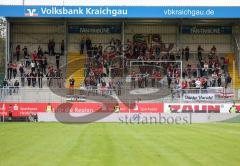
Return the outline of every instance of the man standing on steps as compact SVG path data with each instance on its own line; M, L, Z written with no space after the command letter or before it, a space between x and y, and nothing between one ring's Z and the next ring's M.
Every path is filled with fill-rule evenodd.
M61 45L61 55L64 55L64 40L62 40Z
M56 54L56 64L58 70L59 68L60 58L60 54Z
M51 47L52 50L52 55L55 55L55 42L53 38L52 40L52 46L51 44L52 48Z
M12 79L12 72L13 74L12 70L13 72L12 65L11 63L10 63L8 63L7 68L7 79Z
M73 94L74 90L75 79L71 76L69 80L69 83L70 87L69 85L70 90L70 94Z
M198 47L197 53L198 51L198 59L200 63L202 60L202 53L204 50L201 46L200 44Z
M229 74L228 72L225 77L225 88L229 87L228 86L228 83L229 85L232 81L232 79L230 75Z
M37 75L34 70L30 75L32 80L32 87L35 87L36 83Z
M31 86L31 73L29 71L26 75L27 81L27 85L30 86Z
M91 42L90 38L87 38L85 42L86 42L87 55L90 57L92 56L92 51L91 53L92 49L92 40Z
M17 66L16 62L12 64L13 79L14 78L15 80L17 73Z
M82 36L80 43L80 54L83 54L84 53L85 41L83 37Z
M40 88L42 88L42 83L43 73L41 71L37 74L38 80L39 89Z
M16 49L16 53L17 61L19 61L20 55L20 45L17 45Z
M190 50L188 46L187 46L184 51L185 53L185 58L187 62L189 60Z
M25 79L26 75L23 71L23 74L21 74L21 86L24 87L25 85Z

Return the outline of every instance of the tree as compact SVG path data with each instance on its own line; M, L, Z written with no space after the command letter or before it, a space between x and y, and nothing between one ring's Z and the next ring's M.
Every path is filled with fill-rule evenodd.
M6 22L5 18L1 17L0 18L0 37L1 39L5 39L6 35Z
M6 22L5 18L1 17L0 16L0 82L1 84L2 76L1 76L4 72L5 64L4 61L5 63L5 46L6 30Z

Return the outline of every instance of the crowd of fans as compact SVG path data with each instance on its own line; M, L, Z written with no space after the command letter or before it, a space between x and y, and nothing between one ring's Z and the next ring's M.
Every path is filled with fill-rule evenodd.
M144 67L143 63L140 63L139 67L136 71L132 72L131 87L135 88L136 81L140 88L147 87L150 80L153 88L156 81L157 85L163 85L163 79L165 76L168 88L179 88L186 89L197 88L218 87L223 87L227 88L230 83L232 79L228 72L228 66L229 60L225 57L219 57L217 53L217 49L214 45L207 54L203 48L199 45L196 51L198 59L196 67L189 60L190 56L190 49L187 45L185 49L180 49L176 54L168 52L161 54L160 47L155 47L155 49L152 47L144 47L140 52L138 51L131 50L127 53L129 57L135 57L139 61L145 63L152 60L160 60L166 62L159 63L155 62L151 62L152 66L148 67ZM170 61L180 60L181 59L186 60L183 64L187 65L181 70L180 63ZM204 53L208 56L203 59L203 53ZM138 56L133 56L129 55L131 53L136 55ZM131 48L135 48L135 46L128 46ZM182 77L180 76L182 71ZM129 41L128 43L133 43Z
M88 37L86 40L82 37L80 44L80 53L82 54L86 50L88 56L88 60L85 65L86 69L86 73L84 82L84 86L94 91L100 88L112 94L108 89L114 89L120 96L123 82L119 79L106 82L103 78L111 75L113 79L113 69L117 64L117 69L124 68L123 72L129 68L128 63L131 60L136 60L138 65L139 66L132 69L134 70L127 73L131 76L130 83L131 81L130 88L160 87L164 85L165 79L169 88L183 89L200 88L206 89L208 87L223 87L227 88L231 82L231 78L228 72L228 59L224 57L218 58L217 49L214 45L209 52L207 58L203 58L204 49L199 45L196 51L198 59L197 65L195 66L188 61L192 57L190 49L187 45L184 49L180 49L177 53L165 52L161 51L162 47L161 45L157 46L136 43L129 40L127 42L127 47L124 52L124 57L119 59L117 63L113 63L114 59L115 59L123 54L121 40L115 39L111 39L107 47L103 48L101 44L92 46L92 42ZM181 60L179 59L184 59L187 64L181 71L180 63L169 61ZM74 78L71 78L70 82L74 88ZM156 61L154 60L165 61L167 62L147 62L150 61ZM182 77L180 76L182 71Z
M168 88L182 89L201 88L205 89L209 87L223 87L227 88L231 82L231 78L228 72L228 59L225 57L219 57L217 53L217 49L214 45L207 54L207 57L202 55L207 52L199 45L196 51L198 60L196 65L191 63L192 50L187 46L175 53L170 50L166 51L165 45L161 42L154 45L128 40L127 41L127 46L122 46L121 40L112 38L110 42L104 47L100 44L93 44L90 38L81 38L79 45L81 54L87 53L87 60L85 64L85 74L84 85L82 85L94 93L101 89L101 93L105 92L110 94L114 91L121 96L121 91L124 81L118 77L126 75L130 75L130 89L138 88L155 87L159 88L166 83ZM45 78L47 86L63 87L63 75L60 69L60 55L64 55L64 40L62 40L60 47L61 53L55 53L55 41L50 39L47 45L48 50L44 52L40 45L37 50L30 53L25 45L22 49L20 45L16 46L15 56L14 61L7 64L7 76L2 84L4 88L8 87L10 94L17 93L20 86L37 87L42 88L44 83L43 79ZM68 80L70 85L70 89L78 88L80 87L74 87L76 79L72 77ZM56 56L56 62L53 66L48 60L50 56ZM129 72L130 61L137 61L134 68ZM185 60L183 64L186 64L182 70L180 64L174 60ZM107 77L117 78L105 81ZM152 62L154 61L166 61L164 62ZM16 77L20 76L20 82Z
M91 39L89 38L85 38L87 39L82 38L80 42L80 54L83 54L85 51L87 55L87 60L85 64L85 72L84 87L96 94L97 94L99 90L103 95L106 91L107 92L112 95L112 91L115 90L120 96L121 92L121 89L123 84L121 80L119 80L115 82L112 80L105 81L107 80L103 78L107 78L110 74L111 69L110 66L114 67L113 66L112 62L114 58L120 55L121 50L119 49L121 45L121 44L120 40L118 40L112 39L109 43L108 47L103 50L103 48L101 44L97 45L97 44L93 45ZM70 88L73 89L75 84L75 80L72 76L69 80Z
M206 89L208 87L223 87L227 88L230 83L231 83L231 78L228 72L228 66L229 60L225 57L219 57L217 54L217 50L215 46L213 46L208 54L208 57L204 60L202 56L204 50L199 44L197 51L198 58L198 62L196 66L194 68L191 64L187 64L186 68L183 71L183 78L187 78L182 83L182 87L183 89L192 88L202 88Z
M7 65L7 73L6 77L3 82L2 86L6 93L11 95L13 93L17 93L20 86L21 87L27 86L30 87L36 87L43 88L44 83L49 87L53 86L61 88L63 85L63 79L62 72L60 68L60 55L64 55L64 41L62 41L61 46L61 53L55 53L55 44L54 40L50 40L48 44L48 52L42 50L41 46L38 47L37 51L29 52L27 46L24 46L21 52L21 46L17 44L16 49L15 55L12 59L15 61L10 61ZM48 62L49 56L56 56L56 61L55 66Z

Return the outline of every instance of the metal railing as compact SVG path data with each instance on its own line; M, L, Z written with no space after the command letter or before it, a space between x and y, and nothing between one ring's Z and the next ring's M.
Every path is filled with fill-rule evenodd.
M235 64L236 64L238 71L239 76L238 74L239 78L240 76L240 67L239 62L240 58L239 60L240 56L240 44L239 46L240 42L240 36L235 36L234 39L233 44L234 42L233 48L234 46L234 50L236 62Z
M139 101L144 102L188 102L183 99L184 94L193 94L197 95L206 94L211 94L215 95L214 101L211 100L207 101L196 101L198 102L224 102L233 101L238 99L235 95L237 91L230 89L231 88L226 89L222 87L212 87L205 89L201 88L181 89L168 89L164 83L163 85L156 87L137 88L133 88L129 86L124 86L120 87L116 86L112 88L107 87L105 88L93 86L82 87L78 88L50 88L46 87L42 88L22 88L11 86L13 87L6 87L0 88L0 102L36 102L34 103L43 102L62 102L74 101L78 102L93 101L100 102L107 101L111 102L116 101L121 101L125 103L131 103ZM152 94L148 91L153 91Z

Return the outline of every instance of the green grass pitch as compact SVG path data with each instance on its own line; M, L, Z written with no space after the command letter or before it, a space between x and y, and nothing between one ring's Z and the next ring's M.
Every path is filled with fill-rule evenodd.
M75 165L82 166L88 165L105 166L149 166L154 165L158 166L167 165L173 166L178 165L186 166L187 165L203 165L207 166L218 165L224 165L228 166L235 165L240 165L240 123L225 123L203 124L181 125L163 125L155 124L156 125L145 124L133 125L108 123L76 124L46 123L0 123L0 166L18 165L31 166L44 165L42 166L67 165L71 166Z

